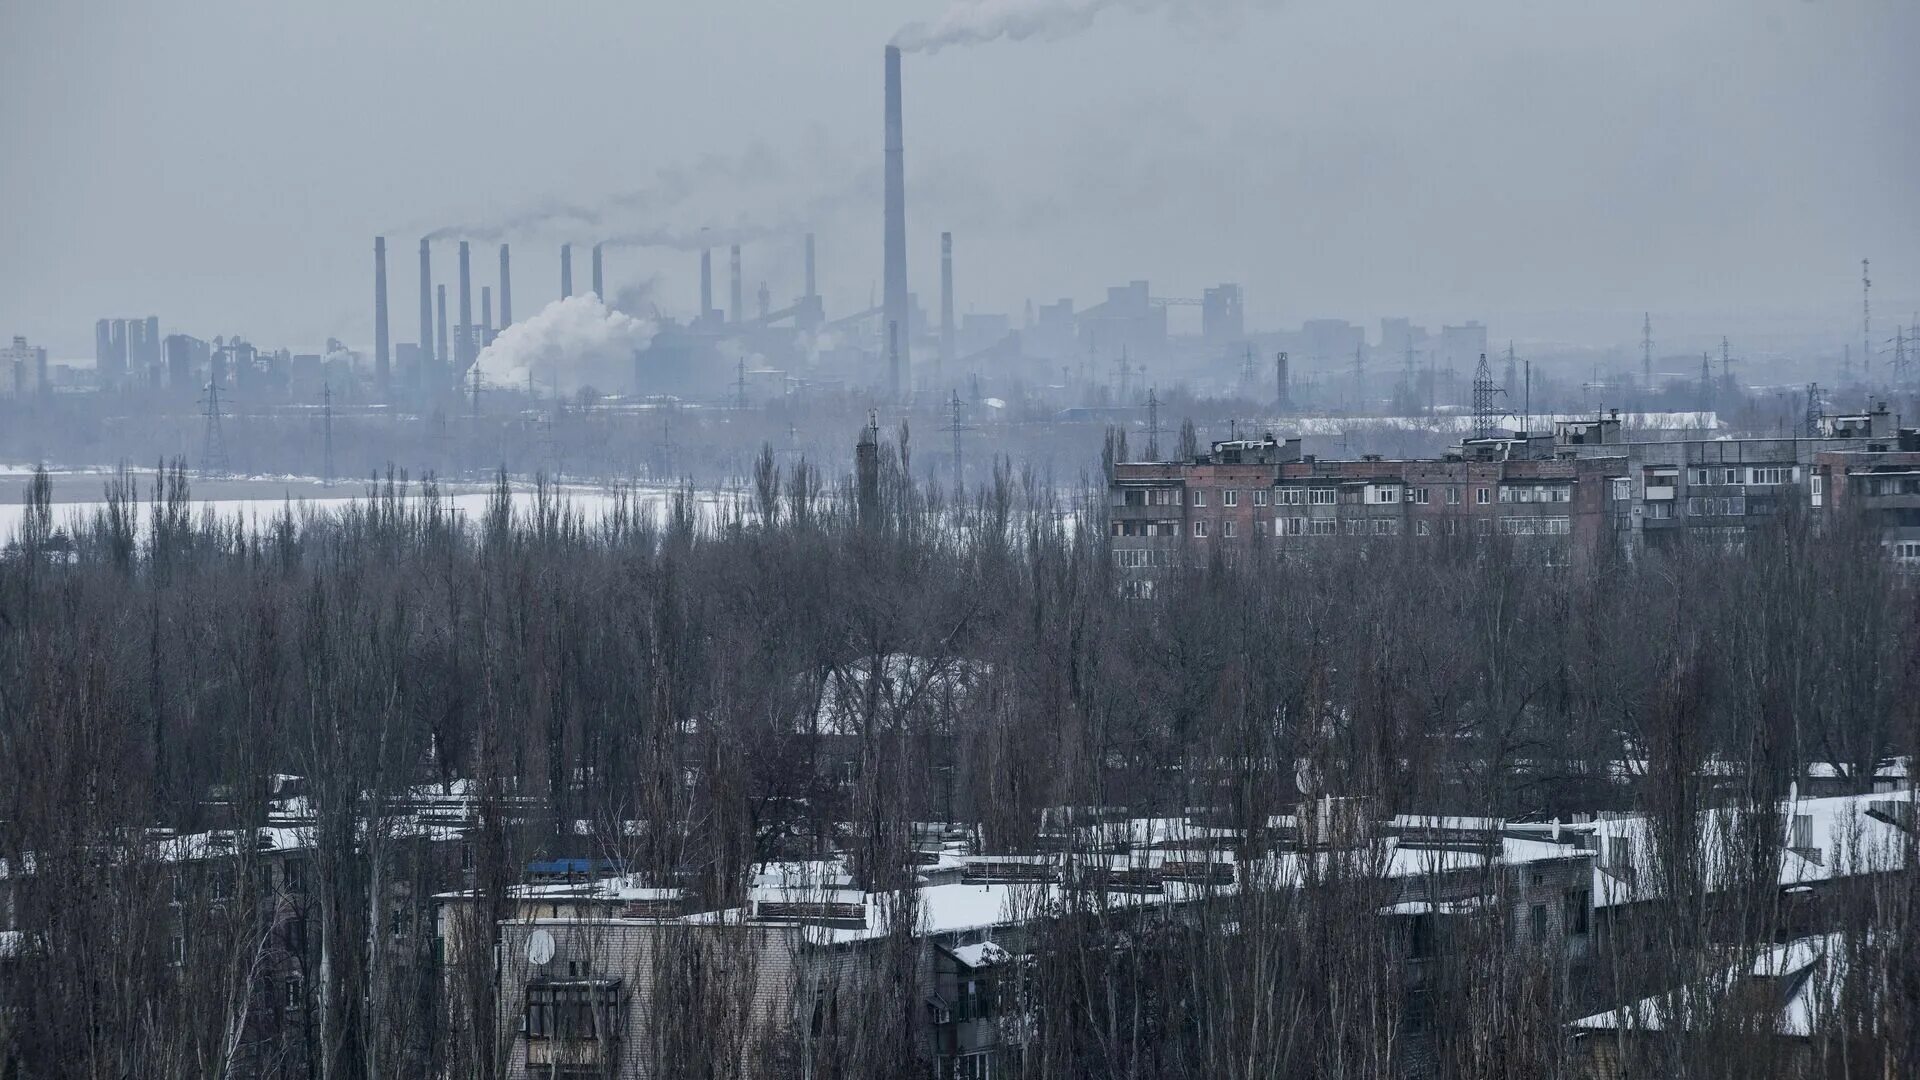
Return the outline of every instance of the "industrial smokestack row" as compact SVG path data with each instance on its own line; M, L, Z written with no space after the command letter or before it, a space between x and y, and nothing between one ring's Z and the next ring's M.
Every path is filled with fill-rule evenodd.
M512 324L510 274L510 258L508 245L504 243L500 247L499 258L500 320L499 325L503 329Z
M377 390L384 399L390 394L390 375L388 289L386 269L385 237L376 237L374 250L375 258L375 375Z
M603 273L603 244L595 243L591 251L591 283L592 293L604 303L606 298L604 290Z
M890 393L896 401L911 388L911 358L907 340L909 302L906 257L906 239L901 68L901 52L890 44L885 51L884 215L883 312L890 357Z
M735 244L730 246L730 306L729 313L731 321L735 323L745 322L746 317L744 302L742 272L741 245Z
M955 339L952 253L952 234L944 231L941 235L941 323L938 362L943 371L952 365L954 358L954 343Z
M571 244L563 244L561 248L561 298L565 299L573 295L572 279Z

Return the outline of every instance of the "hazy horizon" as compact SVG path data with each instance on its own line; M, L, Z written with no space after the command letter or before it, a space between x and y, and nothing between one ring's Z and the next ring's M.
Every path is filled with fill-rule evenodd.
M1147 277L1158 295L1191 296L1222 280L1246 285L1251 328L1276 328L1314 317L1486 320L1498 336L1604 346L1633 340L1648 309L1672 340L1733 330L1805 341L1859 339L1859 258L1873 258L1875 327L1906 320L1920 301L1920 270L1902 261L1920 235L1911 187L1920 139L1907 114L1920 83L1901 47L1920 38L1920 10L1899 0L1700 0L1677 10L1646 0L1595 6L1491 0L1456 10L1411 1L1250 3L1112 5L1081 32L908 55L905 80L911 284L930 306L940 230L954 230L959 309L1020 313L1025 300L1097 302L1107 285ZM7 135L0 334L24 334L60 358L91 356L94 318L157 314L166 332L241 333L262 346L316 349L330 335L363 349L371 339L371 238L387 235L396 341L411 340L417 238L442 228L476 237L476 286L493 281L495 232L515 243L515 311L524 318L557 294L559 242L574 241L576 287L587 285L586 245L637 233L684 244L703 225L748 233L747 293L766 280L778 304L798 290L798 230L815 228L829 312L863 308L879 279L880 49L907 20L937 16L947 5L856 0L825 9L766 8L733 0L641 12L607 2L540 11L492 1L430 11L354 1L269 10L239 3L32 6L8 12L0 42L0 109ZM697 255L658 247L609 248L609 289L684 314L693 307ZM455 236L435 247L436 278L452 283Z

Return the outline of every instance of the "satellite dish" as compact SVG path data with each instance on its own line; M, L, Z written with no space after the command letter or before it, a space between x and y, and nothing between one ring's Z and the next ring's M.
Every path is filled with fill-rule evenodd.
M536 966L543 966L552 961L556 951L556 943L551 933L544 929L537 929L528 937L527 956L530 963Z

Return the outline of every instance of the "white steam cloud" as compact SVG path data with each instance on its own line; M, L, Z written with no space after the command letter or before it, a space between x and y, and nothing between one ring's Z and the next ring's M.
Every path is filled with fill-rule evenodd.
M608 309L599 297L589 294L553 301L535 316L506 328L475 360L483 383L514 388L526 387L530 373L538 390L570 395L587 386L604 393L618 392L633 382L635 355L647 347L655 333L654 323Z

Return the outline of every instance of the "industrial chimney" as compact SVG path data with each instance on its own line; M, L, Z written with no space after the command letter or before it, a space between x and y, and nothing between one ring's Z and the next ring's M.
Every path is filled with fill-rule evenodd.
M502 329L512 324L511 308L510 263L509 247L504 242L500 247L499 257L500 269L499 277L500 303L500 319L499 324Z
M390 394L390 373L388 291L386 268L385 237L375 237L375 374L377 389L383 398Z
M1277 354L1276 361L1276 375L1278 398L1278 406L1283 412L1291 409L1289 355L1286 351L1282 351Z
M420 292L419 299L420 311L419 356L431 358L434 354L434 292L430 260L430 241L424 238L420 242L419 260Z
M805 235L804 250L804 278L805 288L804 295L810 301L817 296L816 281L815 252L815 235L811 231Z
M437 310L437 333L435 355L435 373L439 383L436 387L436 392L445 388L449 368L448 331L446 304L446 288L443 284L436 286Z
M700 267L700 312L699 321L703 324L709 321L713 310L712 300L711 253L709 248L703 248L701 252Z
M737 244L730 246L730 305L729 314L732 322L736 323L745 322L742 274L741 247Z
M561 245L561 298L565 299L573 295L571 257L571 243Z
M891 385L896 397L911 386L911 363L907 340L909 299L907 274L901 70L901 52L890 44L885 51L883 324L887 329L890 358Z
M941 235L941 323L938 362L943 370L954 362L954 307L952 261L952 234L944 231Z
M481 319L478 336L478 341L483 345L490 342L493 333L492 310L492 291L490 286L482 285L481 290Z
M459 332L456 347L456 374L463 376L475 357L472 317L472 299L468 241L462 240L458 246Z
M591 250L591 283L593 295L605 302L603 275L603 244L595 243Z

